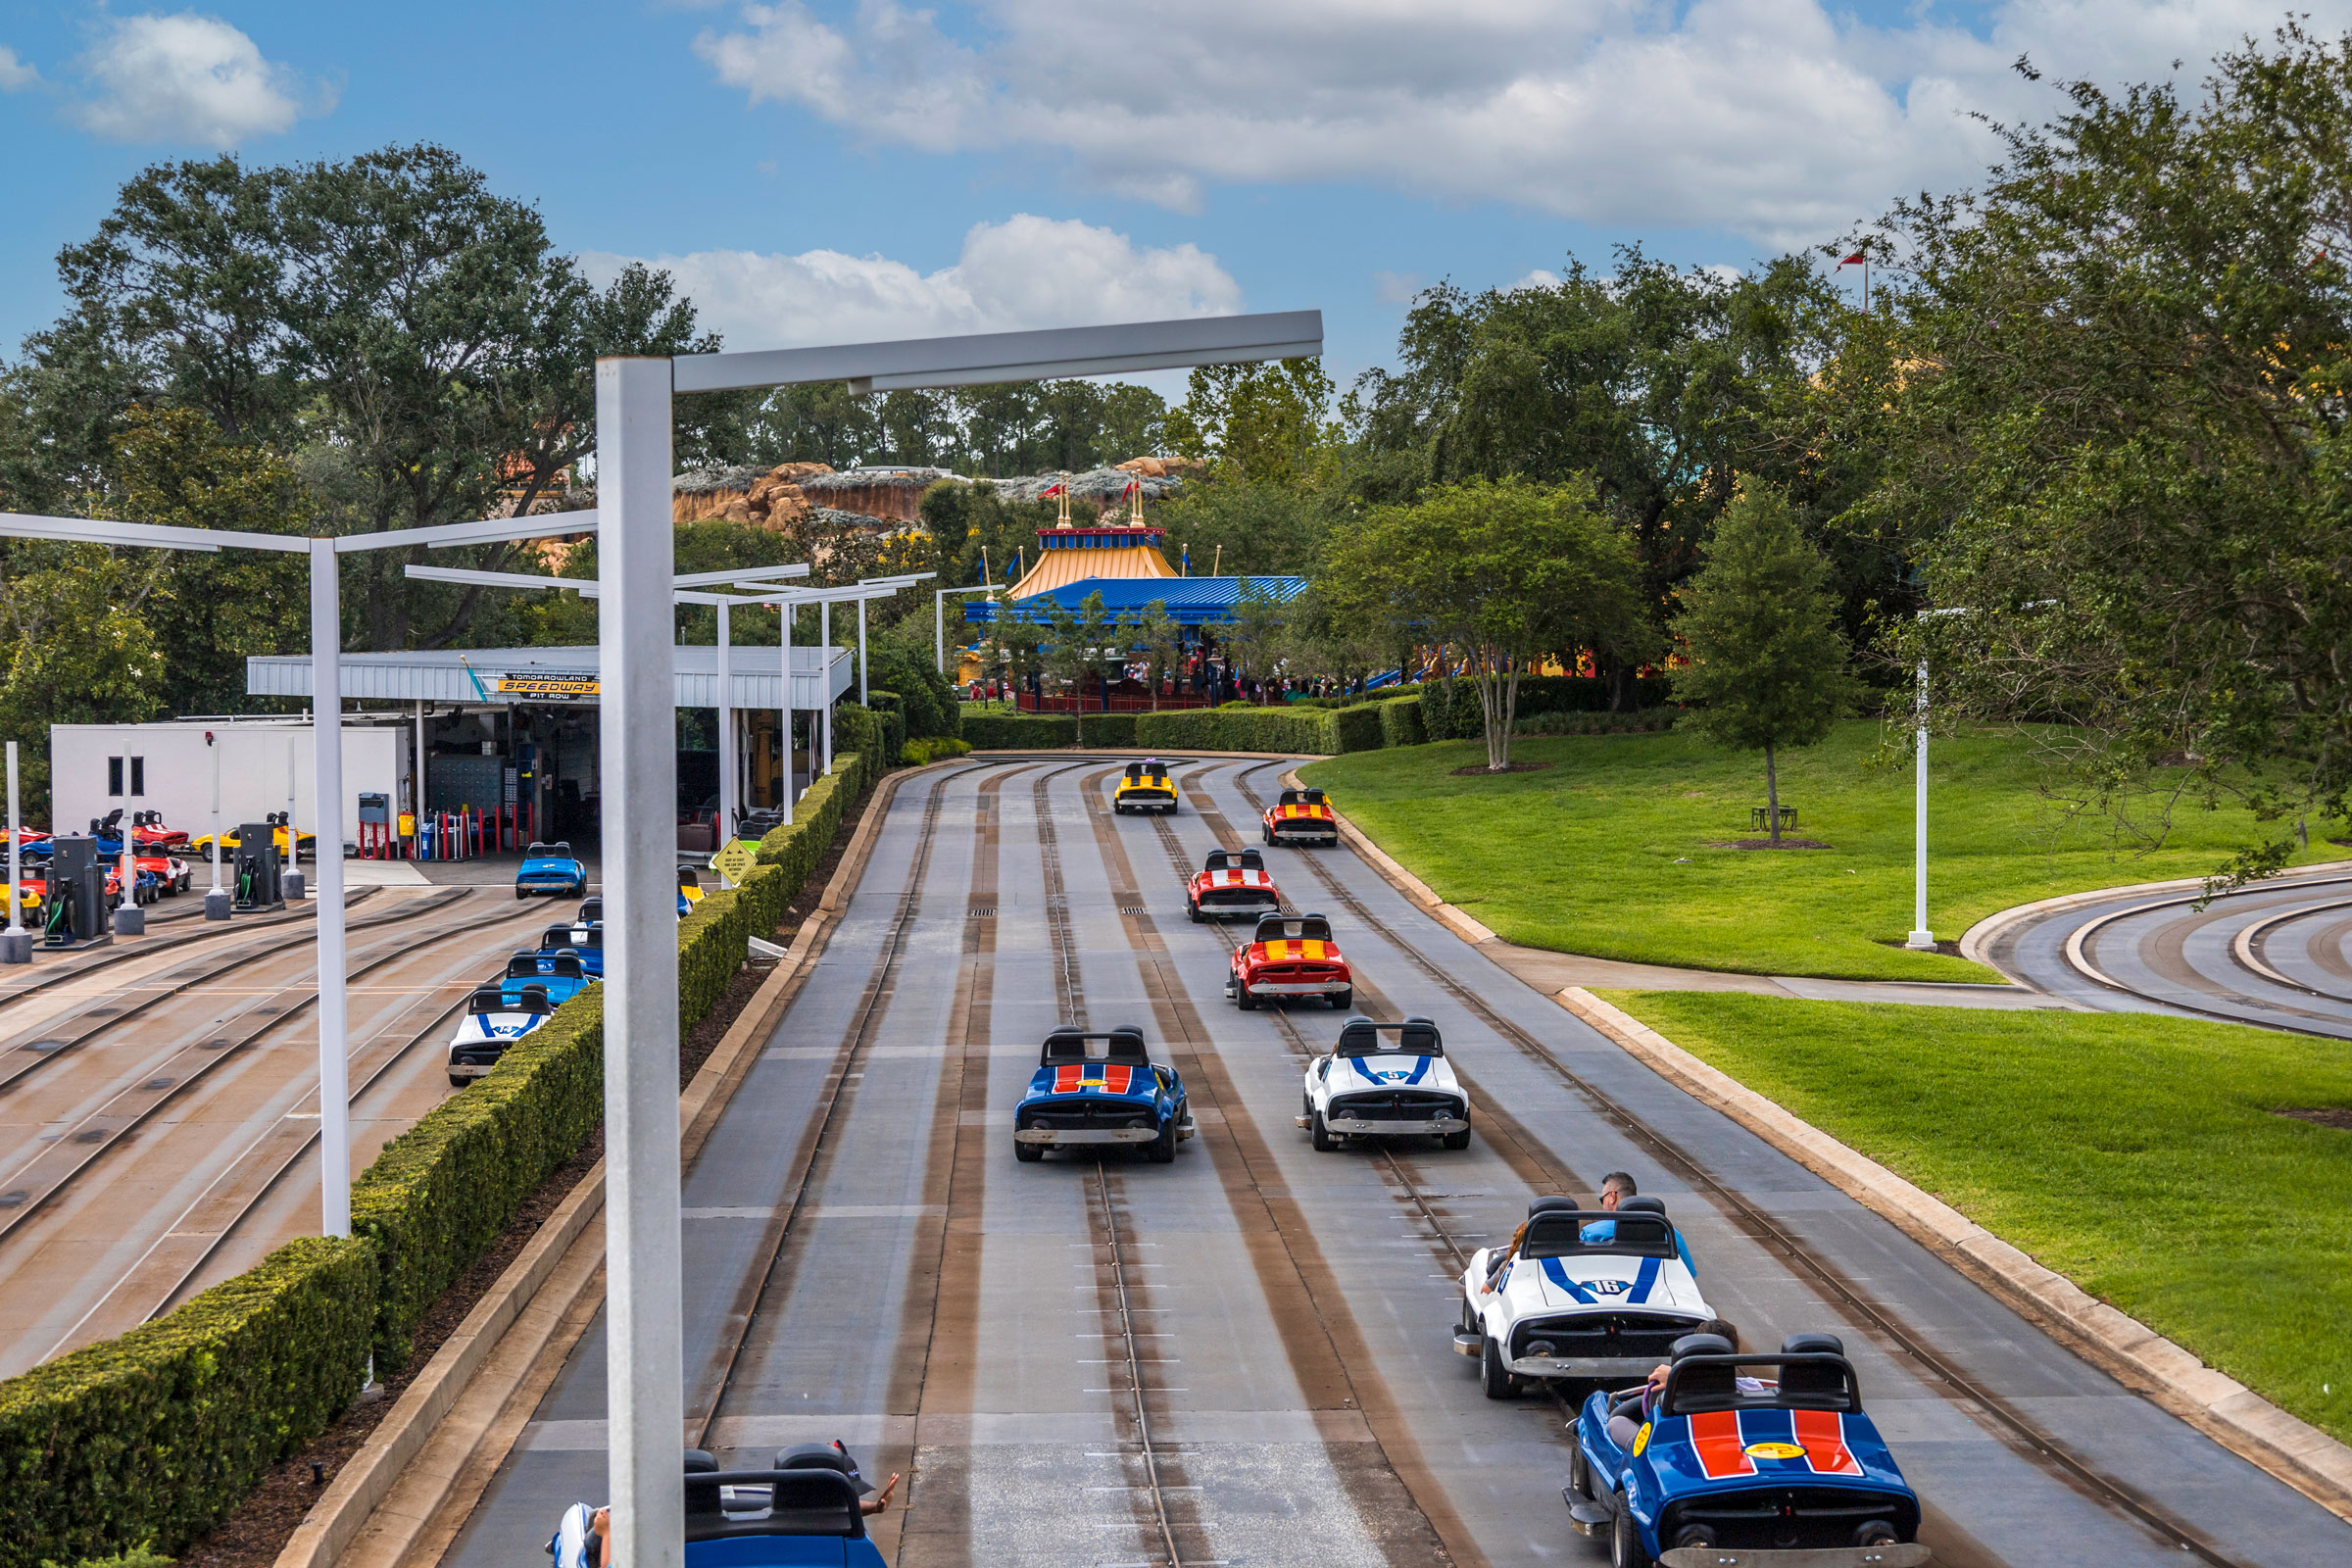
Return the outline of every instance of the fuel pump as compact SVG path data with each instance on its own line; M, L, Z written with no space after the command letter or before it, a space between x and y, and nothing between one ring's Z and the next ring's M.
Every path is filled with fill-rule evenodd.
M273 823L249 823L239 827L233 871L234 907L241 911L260 911L282 907L281 871Z
M65 836L54 839L48 876L45 945L50 948L78 948L111 942L108 930L104 876L97 839L85 836Z

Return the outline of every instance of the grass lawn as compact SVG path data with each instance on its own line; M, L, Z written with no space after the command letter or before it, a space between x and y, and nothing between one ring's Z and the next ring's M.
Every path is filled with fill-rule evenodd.
M1780 762L1780 800L1798 808L1801 835L1831 844L1831 850L1764 852L1709 847L1751 836L1748 811L1765 801L1761 754L1732 754L1684 734L1516 739L1512 760L1552 764L1542 772L1454 777L1453 768L1484 763L1483 743L1459 742L1350 754L1303 768L1361 828L1448 901L1515 944L1613 958L1768 974L1888 979L1992 980L1992 972L1954 956L1901 950L1912 916L1913 776L1909 768L1865 769L1883 732L1875 721L1857 721ZM2104 819L2072 818L2039 792L2046 771L2030 742L2013 734L1975 733L1935 740L1931 761L1931 930L1950 941L1983 916L2035 899L2113 885L2208 874L2237 846L2263 836L2247 811L2181 807L2164 848L2148 854L2118 842ZM2314 827L2313 848L2298 863L2343 857Z
M2352 1054L2344 1046L2243 1026L2134 1014L1989 1011L1682 992L1608 992L1607 999L1698 1056L1969 1215L1981 1225L2297 1415L2347 1441L2352 1432L2352 1133L2278 1116L2278 1108L2352 1108Z

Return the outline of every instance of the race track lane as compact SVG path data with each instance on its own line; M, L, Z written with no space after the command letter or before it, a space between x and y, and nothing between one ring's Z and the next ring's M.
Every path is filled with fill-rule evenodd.
M1533 1190L1590 1192L1608 1169L1631 1169L1686 1225L1711 1298L1760 1345L1801 1326L1844 1333L1880 1422L1930 1505L1929 1533L1945 1564L2322 1564L2352 1560L2352 1529L2087 1367L1866 1210L1661 1080L1423 916L1346 851L1278 852L1269 858L1293 903L1328 912L1362 980L1358 1004L1434 1016L1483 1107L1471 1149L1314 1155L1295 1126L1298 1056L1339 1021L1321 1009L1243 1014L1224 999L1222 939L1185 921L1177 860L1197 864L1219 825L1255 840L1250 796L1273 790L1279 767L1210 761L1185 769L1191 797L1173 820L1110 817L1105 764L1057 759L934 774L900 791L842 926L687 1177L687 1365L723 1366L738 1325L749 1327L713 1410L712 1445L749 1463L785 1442L843 1437L874 1477L911 1467L910 1504L876 1533L896 1564L1149 1564L1270 1563L1598 1563L1606 1551L1567 1530L1560 1414L1547 1399L1489 1402L1450 1345L1456 1251L1506 1237ZM1200 1131L1168 1168L1126 1157L1012 1161L1008 1120L1047 1030L1074 1014L1096 1029L1134 1020L1187 1076ZM602 1326L583 1339L450 1553L471 1568L535 1560L561 1507L604 1492ZM2019 1423L2079 1458L2091 1480L2038 1452ZM1945 1381L1937 1367L2000 1403L1998 1416Z

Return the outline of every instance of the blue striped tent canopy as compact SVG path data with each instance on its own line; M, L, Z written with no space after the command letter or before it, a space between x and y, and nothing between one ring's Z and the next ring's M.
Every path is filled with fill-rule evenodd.
M966 601L964 612L966 622L992 622L1002 613L1011 619L1044 621L1049 601L1074 613L1090 594L1099 592L1106 609L1112 613L1139 612L1154 601L1163 601L1170 618L1183 625L1231 624L1247 586L1284 603L1297 598L1306 587L1306 579L1295 576L1256 576L1250 577L1116 578L1089 577L1012 604Z

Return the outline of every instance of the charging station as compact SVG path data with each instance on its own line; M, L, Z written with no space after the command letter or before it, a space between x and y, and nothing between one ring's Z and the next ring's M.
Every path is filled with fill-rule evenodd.
M234 909L244 912L257 912L282 908L284 901L274 824L249 822L238 829L233 874Z
M49 949L77 949L105 945L112 942L107 919L104 873L96 839L86 836L65 836L54 839L49 871L44 946Z

